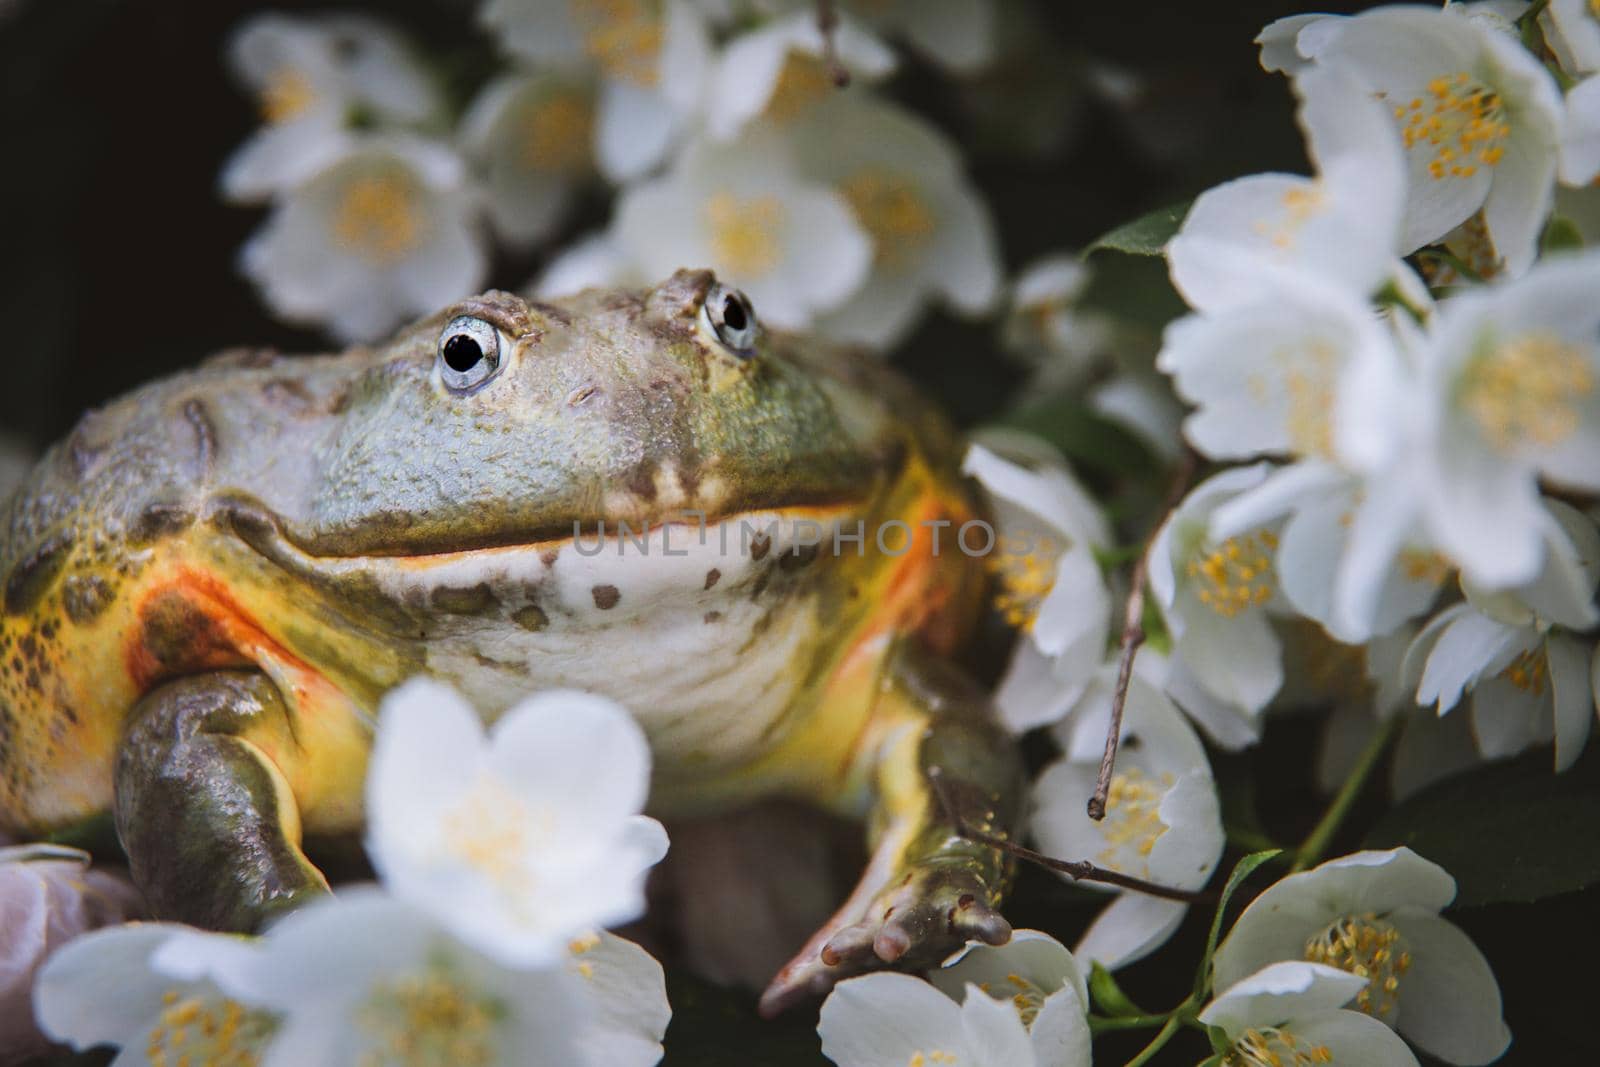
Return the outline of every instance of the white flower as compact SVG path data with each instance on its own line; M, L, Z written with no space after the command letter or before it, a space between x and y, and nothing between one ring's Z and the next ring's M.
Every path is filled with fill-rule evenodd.
M986 205L967 179L956 147L930 124L898 106L864 97L840 97L820 106L793 131L799 168L809 177L828 183L848 202L858 223L873 240L873 270L847 303L823 316L816 326L824 335L881 349L891 347L913 327L929 299L936 295L959 313L974 317L990 309L1000 295L1001 269L996 236Z
M1565 184L1578 187L1589 186L1600 173L1600 75L1594 75L1571 89L1566 96L1560 175Z
M1167 250L1173 283L1192 307L1207 312L1262 304L1280 279L1309 274L1352 299L1364 301L1395 271L1406 190L1403 153L1383 105L1373 100L1342 70L1307 69L1295 82L1301 101L1299 119L1318 173L1316 179L1286 174L1265 174L1236 179L1199 196Z
M1182 317L1167 328L1156 366L1173 376L1176 391L1197 408L1183 423L1184 436L1205 455L1225 461L1275 453L1329 461L1348 461L1385 447L1370 430L1386 407L1382 396L1374 397L1373 381L1391 377L1401 358L1390 335L1363 301L1330 285L1285 274L1256 286L1257 298L1215 312Z
M576 1065L643 1067L660 1059L660 1040L669 1016L660 968L640 949L616 938L580 939L557 967L531 970L509 969L454 938L425 915L375 889L354 889L301 908L272 927L263 940L262 955L249 976L250 996L282 1016L281 1027L262 1062L263 1067L334 1067L371 1061L436 1065L472 1063L488 1067L572 1067Z
M1194 488L1166 521L1148 551L1149 582L1173 638L1174 655L1215 698L1253 717L1265 707L1282 683L1281 647L1266 613L1281 597L1274 555L1280 542L1277 523L1215 539L1209 530L1213 511L1262 484L1270 469L1264 464L1222 471Z
M590 62L603 79L596 122L596 154L601 170L615 182L629 181L654 168L683 133L701 104L712 49L704 14L691 0L491 0L480 11L481 20L499 33L508 50L544 69Z
M1178 427L1184 413L1182 405L1174 395L1167 379L1151 370L1127 370L1116 374L1092 387L1088 397L1089 404L1096 411L1140 438L1158 455L1170 464L1178 462L1183 453L1184 444ZM1129 348L1119 348L1118 352L1127 353Z
M1367 532L1368 520L1382 498L1367 491L1360 479L1324 462L1311 460L1276 469L1252 490L1220 506L1212 515L1209 534L1217 542L1282 520L1274 562L1284 598L1296 612L1321 624L1335 639L1348 644L1361 644L1376 635L1388 634L1405 621L1429 609L1453 567L1418 529L1403 535L1398 545L1377 557L1360 549L1355 541ZM1404 491L1405 479L1397 475L1388 480L1398 491ZM1358 409L1360 395L1340 405L1347 410ZM1365 410L1385 403L1382 395Z
M1349 18L1317 20L1302 28L1296 40L1300 53L1318 64L1349 72L1364 91L1379 94L1391 110L1405 146L1410 178L1400 251L1404 254L1442 237L1481 209L1493 243L1513 274L1527 270L1537 252L1537 240L1550 207L1560 139L1561 103L1558 87L1543 66L1514 39L1480 19L1465 16L1459 11L1397 5L1377 8Z
M1054 728L1065 756L1045 770L1035 784L1031 826L1040 849L1048 854L1068 859L1086 859L1108 869L1177 889L1197 889L1205 884L1221 855L1224 841L1215 784L1202 746L1183 717L1153 682L1136 671L1130 685L1124 713L1122 739L1103 821L1092 821L1084 808L1094 788L1108 724L1117 666L1108 662L1068 719ZM1098 915L1073 952L1112 969L1138 959L1160 946L1180 924L1188 906L1185 902L1125 891ZM1085 882L1086 887L1111 891L1110 887Z
M53 1039L81 1050L104 1044L123 1048L115 1063L120 1067L177 1062L183 1055L201 1063L255 1062L277 1027L276 1016L245 999L237 979L249 969L259 949L246 939L162 923L136 923L103 929L75 939L54 954L40 971L33 997L40 1028Z
M1600 17L1587 0L1552 0L1539 16L1545 40L1563 71L1572 76L1579 77L1600 71Z
M12 1062L44 1050L44 1040L35 1027L31 995L35 974L46 959L65 943L91 929L121 921L139 908L139 894L127 881L88 867L89 856L75 849L52 845L0 846L0 1062Z
M1538 580L1516 590L1485 594L1464 581L1469 600L1440 612L1417 636L1407 654L1407 673L1417 679L1416 701L1446 715L1469 693L1474 737L1482 756L1493 759L1517 754L1531 745L1554 738L1556 770L1564 770L1576 760L1587 740L1598 701L1589 672L1594 640L1577 638L1568 631L1590 629L1600 618L1592 600L1600 570L1600 533L1589 518L1553 500L1546 504L1552 516L1546 527L1547 558Z
M823 1004L817 1029L821 1038L823 1054L840 1067L955 1067L1088 1067L1089 1058L1070 1058L1060 1046L1051 1047L1030 1034L1014 1006L986 995L975 985L967 984L961 1004L920 979L904 974L878 973L839 982Z
M464 169L457 155L437 143L394 135L374 135L362 140L283 199L242 251L242 269L259 286L272 310L290 320L325 323L342 340L372 340L406 320L469 294L481 284L487 265L464 185Z
M1455 882L1446 871L1405 848L1355 853L1287 877L1266 890L1247 907L1217 951L1214 963L1214 983L1224 990L1268 964L1291 959L1323 963L1366 979L1354 1002L1360 1010L1388 1024L1430 1054L1456 1064L1487 1064L1502 1055L1511 1037L1502 1019L1498 986L1484 956L1459 929L1438 915L1455 897Z
M802 117L828 97L841 91L824 61L825 46L815 11L805 10L782 17L729 40L716 62L706 109L706 125L713 138L730 139L758 115L782 124ZM894 71L896 61L893 52L846 17L832 30L837 59L855 84L878 81Z
M1390 1029L1364 1014L1342 1009L1365 985L1359 977L1319 964L1276 962L1224 989L1199 1015L1200 1022L1222 1028L1231 1046L1225 1062L1243 1067L1298 1067L1329 1063L1360 1065L1364 1067L1416 1067L1416 1057Z
M783 329L804 329L817 312L837 306L851 296L866 278L873 247L841 194L801 176L792 144L771 130L752 126L741 138L725 144L702 140L688 146L667 176L629 187L620 197L612 233L629 261L647 277L660 278L686 265L709 268L747 293L764 323Z
M993 699L1004 724L1016 733L1058 720L1086 689L1104 655L1109 632L1110 595L1093 552L1109 547L1112 532L1096 504L1059 459L1026 467L1012 463L981 445L970 447L962 471L976 478L993 499L998 543L987 561L1000 580L997 602L1008 622L1025 630Z
M594 1022L578 1040L594 1067L650 1067L663 1057L662 1040L671 1018L663 968L648 952L633 942L604 931L573 940L564 969L581 979L579 996L594 1015Z
M530 244L549 236L569 206L578 185L593 174L595 90L591 81L554 74L506 75L486 87L463 118L462 137L467 152L483 166L489 217L502 237L515 244Z
M1284 16L1265 26L1253 42L1260 46L1260 63L1263 69L1269 72L1279 72L1294 76L1305 70L1311 65L1311 61L1301 54L1296 42L1302 29L1313 23L1327 19L1341 17L1314 13Z
M996 14L991 0L877 0L870 4L855 5L857 16L883 32L901 34L910 45L956 73L973 73L989 64L996 49Z
M1396 452L1397 460L1369 474L1364 512L1376 530L1369 549L1375 558L1395 549L1394 540L1415 529L1419 512L1431 539L1475 584L1498 589L1525 583L1537 575L1543 556L1544 511L1540 506L1539 479L1588 491L1600 488L1600 302L1593 298L1600 281L1600 252L1542 262L1517 282L1487 286L1451 297L1435 316L1419 352L1420 394L1401 397L1407 433L1415 436Z
M531 293L537 298L548 299L572 295L588 288L625 286L644 287L652 281L627 254L611 230L592 232L577 239L554 257L530 285Z
M523 701L499 719L486 741L477 714L447 686L417 678L385 698L367 784L370 853L385 885L483 952L513 967L547 963L559 957L565 944L589 930L630 920L644 913L644 877L666 852L666 834L658 822L639 814L649 789L649 749L642 732L624 709L602 698L578 692L549 692Z
M241 81L258 96L265 126L232 156L220 177L224 195L233 200L255 201L289 190L337 158L350 144L348 128L353 112L364 111L385 122L418 123L430 117L440 105L436 90L399 35L376 19L350 15L303 19L271 12L251 18L235 34L230 45L230 60Z
M1002 328L1002 340L1008 350L1034 363L1063 364L1059 376L1070 382L1081 378L1108 349L1114 328L1107 316L1075 306L1090 284L1090 268L1077 253L1067 252L1044 257L1025 268L1011 284L1006 316Z
M972 987L1014 1008L1023 1021L1040 1065L1089 1064L1091 1039L1086 1016L1089 1000L1086 981L1074 957L1060 942L1039 930L1019 929L1003 947L971 942L926 976L931 983L956 1002L964 998Z

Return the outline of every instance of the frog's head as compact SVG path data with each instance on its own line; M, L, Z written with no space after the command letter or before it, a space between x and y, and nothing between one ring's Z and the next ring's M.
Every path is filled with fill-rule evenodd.
M558 303L535 303L497 291L464 301L413 327L379 350L353 389L339 430L322 446L307 528L297 537L320 555L409 555L539 543L626 520L634 527L677 520L691 510L719 519L748 511L851 502L869 493L893 443L879 416L800 344L765 332L751 301L707 272L682 270L650 290L591 290Z

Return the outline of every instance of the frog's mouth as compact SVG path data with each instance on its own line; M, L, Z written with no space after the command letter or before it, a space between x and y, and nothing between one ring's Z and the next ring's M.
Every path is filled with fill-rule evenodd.
M212 518L290 579L292 586L320 590L337 602L368 614L375 625L415 636L420 621L445 616L517 616L518 611L553 601L572 607L589 601L607 611L608 590L634 590L632 600L669 591L711 590L720 580L732 584L772 567L789 575L825 553L856 554L866 531L862 501L788 502L782 507L742 509L725 515L669 514L649 522L583 521L535 526L441 544L421 542L428 547L386 546L386 551L322 553L291 535L281 520L253 501L234 499L218 505Z

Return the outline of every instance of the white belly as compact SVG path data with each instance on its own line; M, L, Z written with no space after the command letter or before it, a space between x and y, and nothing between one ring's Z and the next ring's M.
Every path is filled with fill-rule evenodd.
M785 736L783 719L805 677L821 632L815 574L828 563L833 527L825 527L819 557L806 567L782 566L784 553L815 538L815 530L771 515L751 515L719 527L667 526L636 538L588 535L557 550L503 549L390 563L378 576L390 594L407 603L452 608L460 613L437 611L423 647L427 672L454 684L491 719L531 691L574 687L612 697L630 709L651 739L658 779L688 779L732 769L778 746ZM770 544L763 552L757 531L770 530Z

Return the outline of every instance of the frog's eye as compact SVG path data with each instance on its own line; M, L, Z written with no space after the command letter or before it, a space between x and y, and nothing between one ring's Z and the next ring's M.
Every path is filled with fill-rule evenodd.
M710 289L701 308L701 317L720 342L741 359L751 359L761 329L748 298L737 289L717 284Z
M501 345L499 333L495 327L482 319L467 315L454 317L446 326L439 337L438 358L441 377L447 387L456 392L468 392L482 385L495 375L501 363Z

